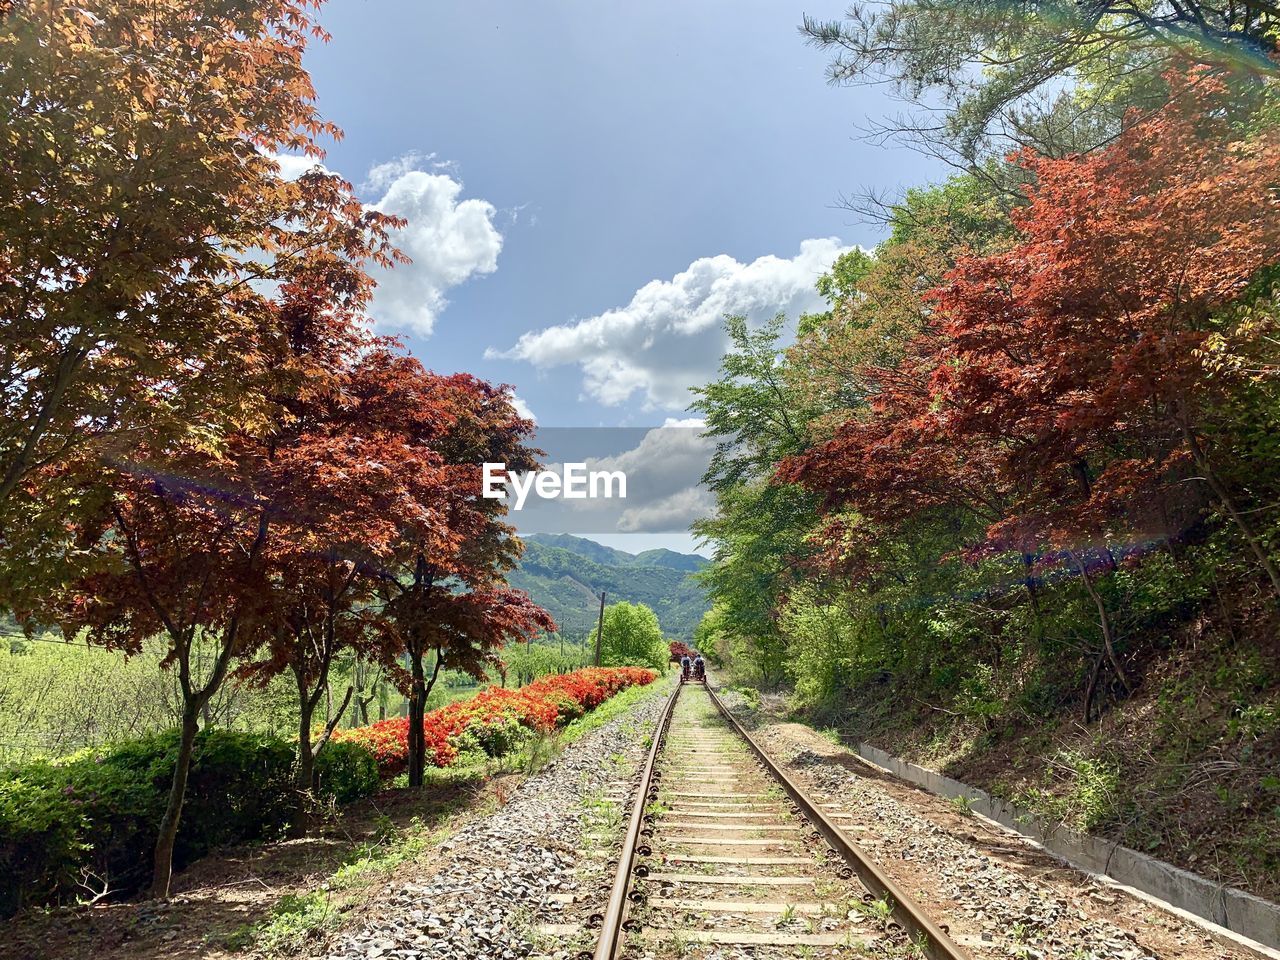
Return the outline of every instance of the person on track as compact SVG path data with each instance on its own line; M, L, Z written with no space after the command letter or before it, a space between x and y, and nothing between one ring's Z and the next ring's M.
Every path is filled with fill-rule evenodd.
M705 662L701 654L697 654L693 662L693 671L695 680L701 682L705 681Z
M681 677L682 681L688 680L690 675L691 662L689 656L686 654L680 658L681 672Z

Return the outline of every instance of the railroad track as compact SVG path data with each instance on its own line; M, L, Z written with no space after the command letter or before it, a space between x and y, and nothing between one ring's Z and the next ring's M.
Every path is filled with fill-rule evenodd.
M731 716L708 685L689 683L677 687L661 716L633 805L608 906L592 919L600 932L593 960L649 957L720 957L747 954L761 958L862 956L869 950L924 955L934 960L968 960L967 955L858 848L849 816L836 804L820 804L806 795Z

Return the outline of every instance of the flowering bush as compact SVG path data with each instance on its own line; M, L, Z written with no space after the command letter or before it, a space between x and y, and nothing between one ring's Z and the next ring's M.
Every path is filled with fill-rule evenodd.
M561 675L547 675L515 691L491 686L475 696L428 712L424 719L427 759L439 767L449 766L462 753L499 756L513 749L523 738L535 732L548 732L564 725L628 687L649 684L658 676L653 670L631 667L588 668ZM335 731L334 740L360 744L373 755L383 776L389 778L404 770L407 764L408 718L397 718L378 722L366 727Z

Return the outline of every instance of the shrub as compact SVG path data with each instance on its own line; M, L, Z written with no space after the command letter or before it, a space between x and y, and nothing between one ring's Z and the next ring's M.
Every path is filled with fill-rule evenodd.
M339 803L346 803L375 793L381 786L378 764L372 753L362 745L352 742L328 742L316 758L315 768L319 795L326 797L331 797Z
M587 710L579 702L567 693L560 690L550 690L547 695L547 700L556 705L557 715L556 726L562 727L585 714Z
M168 731L96 751L85 751L56 762L35 761L0 772L0 915L8 916L26 904L65 900L86 891L79 886L84 870L122 893L135 890L150 880L152 851L167 799L179 744L178 731ZM175 851L175 864L180 868L220 845L277 836L290 821L297 801L291 781L295 746L283 738L226 730L207 730L197 736ZM327 746L318 762L322 791L342 801L372 792L378 785L375 760L358 745Z
M626 688L653 682L658 674L646 668L624 667L616 668L587 668L566 674L545 676L515 691L491 686L473 697L428 712L424 718L428 761L439 767L503 755L515 749L534 733L547 733L570 722ZM334 733L335 741L360 743L376 760L383 778L393 778L407 767L408 720L403 717Z

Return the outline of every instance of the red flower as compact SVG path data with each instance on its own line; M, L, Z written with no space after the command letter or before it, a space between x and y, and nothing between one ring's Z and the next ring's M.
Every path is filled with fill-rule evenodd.
M428 757L438 767L448 766L457 756L457 738L473 725L485 725L512 718L531 730L549 732L599 705L626 687L651 684L658 674L646 668L622 667L618 668L588 668L562 675L548 675L516 691L490 686L467 700L455 702L427 713L423 720ZM335 731L334 740L358 743L373 755L384 778L392 777L404 770L407 764L408 718L393 718L364 727Z

